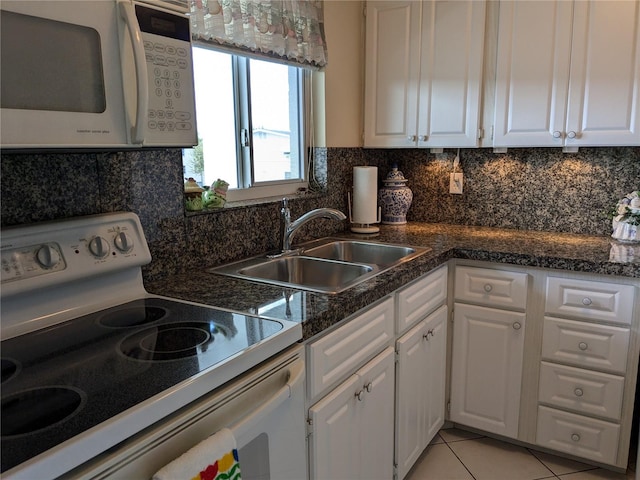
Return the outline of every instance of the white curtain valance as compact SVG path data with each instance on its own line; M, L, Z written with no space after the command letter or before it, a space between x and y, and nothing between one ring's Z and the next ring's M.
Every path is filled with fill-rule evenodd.
M301 66L321 68L327 64L327 53L323 15L323 4L321 0L304 0L300 1L286 0L192 0L190 8L192 35L195 41L207 42L238 50L258 53Z

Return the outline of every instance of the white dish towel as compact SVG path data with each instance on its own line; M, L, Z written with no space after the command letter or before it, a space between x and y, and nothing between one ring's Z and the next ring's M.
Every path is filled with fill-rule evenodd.
M235 438L232 431L226 428L217 432L192 448L154 474L152 480L241 480L241 475Z

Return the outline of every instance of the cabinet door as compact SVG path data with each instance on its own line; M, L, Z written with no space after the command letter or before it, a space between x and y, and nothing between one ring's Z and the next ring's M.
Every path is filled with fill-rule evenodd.
M357 375L353 375L309 409L309 414L313 427L313 433L310 438L310 473L312 479L358 478L360 438L358 430L359 402L356 395L361 389L361 379Z
M422 3L422 46L421 50L418 122L418 146L427 147L476 147L478 142L478 130L480 107L480 89L482 81L486 3L482 1L450 1L437 0Z
M552 1L504 1L500 3L496 80L496 98L493 141L494 146L562 146L565 126L571 42L572 3L564 0Z
M426 319L428 351L427 368L428 416L426 439L426 445L430 442L444 424L445 418L445 391L446 369L447 335L447 326L448 310L446 306L443 306Z
M451 389L451 406L450 419L455 422L513 438L518 437L518 427L525 324L525 314L521 313L455 303L454 313L453 346Z
M445 403L446 351L446 332L447 306L442 306L399 339L396 345L398 356L397 371L396 434L396 461L398 478L402 479L406 475L433 437L444 423Z
M574 14L569 99L567 118L567 145L640 145L640 32L640 1L622 1L577 1L574 5Z
M393 403L395 387L395 358L393 348L389 347L357 372L360 379L360 386L362 393L359 408L358 443L361 447L359 464L360 468L357 477L339 476L333 478L344 478L379 479L384 480L393 478L394 426L394 418Z
M409 1L367 2L366 12L365 87L364 145L368 147L410 147L416 145L416 128L418 101L417 86L420 68L420 36L421 3Z

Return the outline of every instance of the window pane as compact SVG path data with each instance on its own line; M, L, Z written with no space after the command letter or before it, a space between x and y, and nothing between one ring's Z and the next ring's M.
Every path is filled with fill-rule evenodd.
M238 188L237 169L236 126L232 62L232 55L217 52L204 48L193 47L194 76L197 124L199 143L197 148L185 150L183 160L186 177L193 177L202 185L210 185L219 178L228 182L231 188Z
M256 183L262 182L295 179L301 179L299 126L298 73L296 68L269 62L250 59L250 78L252 134L253 138L253 176Z

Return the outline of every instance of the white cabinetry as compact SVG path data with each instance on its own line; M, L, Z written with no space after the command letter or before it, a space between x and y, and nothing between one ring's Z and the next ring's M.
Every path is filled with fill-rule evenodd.
M396 368L396 401L395 460L398 480L402 480L444 423L445 417L445 400L447 345L447 327L448 311L446 307L448 270L446 265L422 277L415 282L400 290L397 295L396 333L401 336L396 342L397 363Z
M626 465L626 452L618 452L623 425L623 405L632 319L634 305L635 287L627 285L548 276L546 284L546 295L539 388L536 442L542 446L608 464ZM635 381L628 381L627 385L634 385Z
M525 316L528 276L524 273L458 266L455 273L455 292L451 386L451 403L450 418L453 422L514 438L518 436L525 326Z
M316 403L309 408L310 435L309 440L310 464L310 475L312 479L348 478L353 479L387 479L393 476L393 443L394 413L393 408L395 381L395 355L392 347L394 303L393 298L389 298L352 319L344 325L316 341L308 345L309 375L309 398Z
M502 1L500 5L496 79L496 96L493 144L499 147L538 146L573 146L640 145L640 2L623 0L603 1L575 1L557 0L540 2L532 1Z
M408 1L379 1L367 2L366 18L364 146L371 147L477 147L484 43L485 1L454 1L436 0L422 2Z

